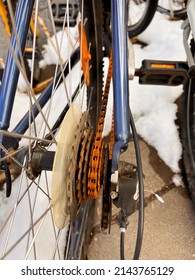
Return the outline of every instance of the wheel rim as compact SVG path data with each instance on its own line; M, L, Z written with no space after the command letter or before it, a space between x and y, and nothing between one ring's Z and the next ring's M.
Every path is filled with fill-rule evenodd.
M183 18L185 18L186 12L185 4L181 5L177 5L172 2L174 1L171 1L159 0L158 5L158 11L162 13L166 14L172 17L177 16Z
M135 30L139 24L140 22L145 16L148 8L149 2L144 0L139 0L133 1L129 0L128 3L128 30Z

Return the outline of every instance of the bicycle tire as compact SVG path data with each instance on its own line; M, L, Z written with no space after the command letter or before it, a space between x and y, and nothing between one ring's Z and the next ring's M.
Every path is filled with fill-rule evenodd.
M180 8L173 10L174 17L178 18L179 19L184 19L182 20L186 19L187 15L187 11L186 8L184 8L178 9ZM171 16L171 12L170 9L164 7L160 5L160 0L159 3L157 7L157 11L159 11L161 13L165 14L169 16Z
M89 1L91 0L85 0L83 10L84 18L87 18L87 21L85 25L85 28L87 39L91 44L90 50L92 59L91 58L91 63L90 84L88 88L88 93L87 97L91 107L90 114L90 122L93 129L95 133L96 131L98 118L99 118L100 107L102 95L102 88L103 84L102 75L102 67L103 55L102 51L103 39L103 23L102 16L103 18L102 2L98 0ZM96 201L93 199L88 199L88 201L84 202L76 218L71 225L72 227L69 231L66 244L69 244L65 249L65 259L87 259L87 253L88 247L90 240L90 236L92 229L93 223L93 219ZM93 86L93 92L95 92L94 98L91 99L91 89Z
M184 166L187 182L188 188L194 205L195 207L195 136L194 129L195 125L194 116L195 109L193 101L195 97L194 90L193 91L195 84L195 79L191 78L185 85L182 97L182 130L181 137L183 149L183 160Z
M157 8L158 2L158 0L139 0L137 1L129 0L128 5L128 33L130 38L136 36L140 34L148 27L152 20L155 14ZM133 14L135 14L135 19L133 18ZM134 9L137 8L137 11ZM132 23L129 22L133 21L132 22Z
M3 210L0 219L0 259L63 259L65 254L65 248L68 248L67 259L80 259L86 258L91 229L93 221L93 213L95 205L95 200L89 198L79 206L73 221L69 223L63 228L58 229L55 224L55 220L51 202L52 198L50 186L51 182L51 172L46 170L41 170L31 173L30 169L27 167L30 160L28 149L35 153L40 151L39 148L45 152L52 149L56 155L56 142L55 138L69 111L69 107L74 107L74 103L79 101L80 110L88 113L90 118L86 120L94 134L96 131L102 94L102 61L103 57L102 48L102 40L103 34L102 27L102 5L101 1L80 0L81 13L81 17L85 30L91 58L90 63L90 82L87 86L83 86L83 77L81 69L81 57L78 51L78 37L77 33L67 35L69 29L66 29L67 33L63 30L62 34L57 44L57 34L55 34L53 39L56 44L54 54L58 53L56 70L61 68L61 72L65 73L68 80L69 86L63 84L62 74L54 74L53 83L49 87L53 88L51 102L44 111L40 113L37 127L35 121L34 112L29 114L32 118L32 126L31 137L28 133L23 136L29 138L29 142L25 143L25 138L20 147L22 149L11 155L12 159L19 165L20 175L14 182L10 198L6 198L6 204L2 195L0 197L0 206ZM66 44L69 55L62 66L61 55L64 51L63 36L68 36L65 38L72 40ZM8 134L17 139L16 127ZM27 86L27 90L32 93L34 86L29 84L26 78ZM78 229L83 235L82 239L78 241L77 237ZM51 6L48 7L51 18L51 23L53 21ZM62 44L62 52L55 52ZM75 250L75 238L78 245L78 251ZM65 243L65 239L69 239L69 248ZM80 76L76 87L75 81L77 76ZM84 219L83 227L81 227L80 219ZM7 153L6 147L2 147L5 154ZM72 131L72 137L74 138L76 131ZM24 163L20 161L20 156L24 158ZM71 142L69 150L71 151L73 147ZM51 118L46 116L51 112ZM13 124L11 128L16 124L13 118ZM6 192L6 185L4 184L4 192ZM32 106L32 99L28 100ZM74 36L77 36L73 44ZM22 71L22 65L18 68ZM64 158L67 162L70 158ZM24 217L24 204L25 206L25 216ZM20 98L18 93L16 97ZM26 99L29 97L24 95ZM70 226L70 230L66 229ZM60 92L57 93L58 88Z

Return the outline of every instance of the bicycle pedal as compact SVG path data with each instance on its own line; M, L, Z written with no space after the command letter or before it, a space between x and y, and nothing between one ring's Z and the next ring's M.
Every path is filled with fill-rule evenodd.
M79 0L69 0L67 3L67 0L53 0L52 3L52 9L55 25L59 26L63 26L64 22L64 17L67 16L67 12L69 13L68 18L69 16L69 25L70 27L74 27L75 26L77 22L77 18L79 11ZM65 26L67 26L67 20L65 23ZM68 4L68 8L67 10L67 6Z
M139 78L139 83L141 84L156 85L175 86L182 85L188 78L189 80L188 70L189 68L186 62L179 61L168 61L148 60L142 60L142 65L140 69L136 70L136 74Z
M24 58L31 60L33 55L33 48L29 47L26 47L25 50L24 54ZM41 52L40 51L36 49L35 52L35 59L36 59L40 60L41 58Z
M41 71L39 67L39 62L42 58L42 55L40 50L38 49L40 48L36 48L34 56L34 67L33 82L33 86L35 86L39 83L40 77L40 73ZM24 53L24 60L27 74L27 78L29 79L30 82L31 72L31 67L28 61L31 61L33 57L33 48L29 46L30 47L26 47Z

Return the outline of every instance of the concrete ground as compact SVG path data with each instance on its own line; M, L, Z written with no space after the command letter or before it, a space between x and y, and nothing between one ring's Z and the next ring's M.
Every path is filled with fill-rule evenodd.
M140 144L143 164L143 169L145 176L145 198L146 202L145 213L145 222L142 249L140 259L149 260L195 260L195 211L187 189L188 188L180 186L176 187L172 181L173 173L158 156L155 150L147 145L144 141L140 140ZM113 223L111 229L111 235L96 229L90 247L88 257L90 259L119 259L119 228L116 221L113 218ZM131 259L134 248L137 223L137 210L129 219L129 223L125 239L126 259ZM123 160L129 161L131 146L123 156ZM151 192L157 193L165 201L162 204Z

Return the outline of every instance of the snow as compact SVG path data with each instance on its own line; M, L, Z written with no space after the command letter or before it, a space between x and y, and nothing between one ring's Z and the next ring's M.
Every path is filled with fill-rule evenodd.
M143 88L143 89L136 87L135 91L132 92L131 101L136 96L137 100L132 101L132 108L136 126L138 134L142 136L144 140L154 147L158 152L159 155L170 168L175 172L179 172L178 162L181 157L181 151L182 153L181 145L178 133L178 129L175 124L176 115L177 111L177 105L168 100L170 98L165 99L163 94L166 94L167 89L157 88L152 88L148 90ZM142 97L139 100L139 95Z
M178 99L182 92L182 86L172 87L148 85L140 85L137 78L135 76L134 80L129 82L130 94L130 106L132 111L138 134L149 144L155 148L161 158L173 172L180 173L179 163L182 153L182 148L177 125L175 124L178 108L175 102ZM151 24L138 38L142 43L147 44L145 48L139 44L135 44L133 45L135 57L135 67L138 68L141 66L142 60L147 59L156 60L166 60L185 61L186 58L182 42L183 39L181 25L183 21L170 21L168 17L157 12ZM112 95L109 100L108 116L110 120L112 113ZM106 128L106 133L110 128L110 123L108 119L105 124ZM108 63L105 63L106 68Z
M162 159L173 171L175 175L173 179L177 186L181 183L180 171L178 163L181 157L182 149L178 131L178 128L175 123L176 115L178 109L175 102L182 92L182 87L176 87L148 86L139 85L136 77L134 80L129 82L130 90L130 104L135 121L138 134L146 141L155 148ZM185 55L182 43L182 32L181 27L182 21L169 21L166 16L156 13L155 17L150 25L144 33L139 36L139 40L147 44L145 48L138 44L134 44L135 58L135 64L138 69L141 65L141 60L146 59L185 60ZM17 96L17 102L14 108L14 112L12 118L11 127L14 127L13 122L20 118L26 110L27 104L27 95L19 93ZM13 184L13 193L11 201L5 198L3 192L0 192L0 208L4 210L0 212L0 225L5 217L5 212L9 212L10 206L15 204L16 192L17 188L15 186L19 178ZM56 59L55 52L50 42L45 46L44 59L41 63L41 67L45 67L48 64L53 63ZM47 234L37 241L46 246L41 251L45 253L40 258L47 258L49 253L50 234L47 230ZM28 207L28 195L26 194L27 198L26 203L21 206L17 218L19 221L21 216L26 219L25 215L29 215L29 213L24 211L24 205L26 210ZM109 118L105 125L106 127L105 131L108 132L112 113L112 96L109 100L108 114ZM16 237L21 228L25 229L24 223L20 223L21 227L18 228L18 222L13 229ZM21 184L21 188L25 193L25 183L27 179L25 177ZM60 105L59 102L54 104L54 110L57 112ZM24 82L21 77L21 84L19 84L19 88L25 89ZM4 235L1 235L0 244L1 249ZM74 29L70 36L75 41ZM31 201L32 206L35 193L34 189ZM40 198L39 205L43 205L42 198ZM64 91L60 86L59 94ZM66 54L65 46L62 55ZM18 258L18 256L12 255L11 258ZM43 231L45 234L46 230L43 225ZM72 81L77 77L73 75ZM48 221L43 223L47 225ZM161 198L157 198L162 202Z
M40 67L43 68L47 65L54 64L58 61L58 54L57 49L59 46L60 52L60 54L63 59L63 63L64 62L68 59L68 54L69 56L67 49L68 39L68 37L71 43L69 51L71 53L75 44L76 40L78 37L78 30L77 26L75 27L70 29L69 34L68 32L63 34L62 33L61 31L58 32L55 39L55 36L52 37L48 39L48 44L44 45L43 59L44 60L40 61ZM65 46L61 48L60 46Z
M182 176L179 174L175 174L172 179L173 182L177 187L182 186L180 187L185 187L184 183L183 182Z
M182 92L182 86L176 87L154 86L139 85L136 77L133 82L130 82L130 102L138 134L142 136L144 140L154 147L157 151L159 155L163 160L175 173L179 173L180 171L178 163L181 157L182 151L181 142L179 137L178 128L175 123L177 110L178 110L177 106L175 102ZM143 49L141 45L134 45L135 55L136 67L140 67L142 59L174 60L179 61L185 61L185 54L182 43L182 32L181 27L182 21L169 21L167 17L159 13L156 13L154 20L144 33L139 36L139 40L147 44Z

